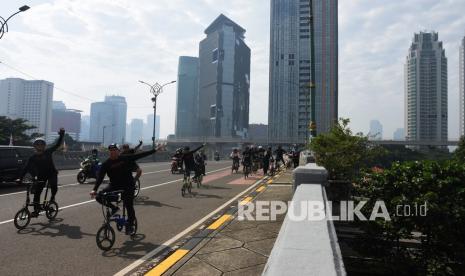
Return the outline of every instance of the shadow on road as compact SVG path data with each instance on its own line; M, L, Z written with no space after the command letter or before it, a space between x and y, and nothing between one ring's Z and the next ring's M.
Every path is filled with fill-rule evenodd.
M232 188L227 187L223 187L206 184L203 184L202 188L209 189L216 189L225 190L229 190Z
M192 192L191 197L200 198L208 198L223 199L223 197L216 195L208 194L204 194L196 192Z
M60 218L54 220L49 223L34 223L25 229L21 230L17 230L18 234L26 234L46 236L55 237L60 237L65 236L71 239L81 239L85 236L95 236L95 234L84 233L80 230L80 226L76 226L60 223L64 220Z
M137 196L139 197L135 198L134 203L135 205L146 206L164 207L164 206L177 209L183 209L180 207L174 206L167 204L162 203L158 201L149 200L150 198L146 196Z
M147 237L143 234L138 234L131 238L127 237L127 239L120 248L114 248L108 251L102 252L102 256L107 257L118 257L128 259L139 259L161 245L154 244L149 242L142 241Z

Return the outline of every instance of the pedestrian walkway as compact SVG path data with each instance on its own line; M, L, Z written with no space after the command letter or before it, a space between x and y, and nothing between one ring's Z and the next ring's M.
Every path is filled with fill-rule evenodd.
M183 246L147 271L147 275L261 275L285 217L285 214L277 215L276 220L270 221L239 221L237 217L237 208L234 213L223 215L205 229L214 229L207 235L202 235L203 231L192 237L186 244L195 242L196 245L191 248ZM268 179L250 194L245 196L238 204L245 204L249 202L264 201L282 201L289 202L292 198L292 191L291 178L292 170L288 170Z

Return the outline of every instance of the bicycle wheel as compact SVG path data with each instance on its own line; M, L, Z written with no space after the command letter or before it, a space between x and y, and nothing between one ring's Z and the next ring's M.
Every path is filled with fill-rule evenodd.
M31 216L29 211L27 207L25 207L23 208L17 212L14 218L14 223L15 227L19 230L21 230L27 227L30 222L31 218Z
M185 195L186 186L186 182L184 180L183 185L181 190L182 196L183 198Z
M135 183L134 197L135 199L138 195L140 191L140 179L137 179Z
M108 224L104 224L98 231L96 235L96 242L98 247L102 250L107 251L111 249L114 244L115 240L115 232L112 227Z
M59 208L56 202L52 201L53 202L48 202L48 203L45 209L46 213L46 217L50 220L54 219L57 216Z
M187 188L188 193L191 194L192 193L191 189L192 191L192 181L189 179L188 183Z
M86 181L86 177L87 178L85 173L84 171L80 171L77 176L77 179L78 183L82 184Z

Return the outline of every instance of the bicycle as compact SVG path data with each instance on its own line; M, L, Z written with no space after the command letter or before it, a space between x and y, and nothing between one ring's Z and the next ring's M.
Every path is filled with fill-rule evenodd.
M183 181L183 185L181 190L182 196L183 197L184 197L186 193L186 189L189 194L193 193L192 192L192 181L190 175L188 176L185 175Z
M30 202L30 187L36 186L40 183L45 183L45 181L32 180L32 182L22 182L27 185L26 201L24 206L16 213L14 219L14 223L15 227L19 230L26 228L29 224L32 217L31 213L28 207L30 206L34 207L35 204ZM49 188L49 184L47 180L46 189L44 199L42 203L39 203L37 212L41 213L39 212L45 211L46 217L50 220L55 219L58 213L59 208L57 203L54 201L48 201L47 198Z
M125 208L123 201L123 214L121 215L117 213L111 216L111 208L106 206L102 203L102 211L104 218L104 222L97 232L96 237L96 242L98 247L102 250L106 251L110 250L113 246L115 242L115 231L111 225L111 221L116 223L116 229L121 232L126 225L127 227L127 222ZM102 196L104 203L112 202L116 202L117 207L122 200L121 197L125 190L117 190L115 191L107 192L102 194ZM134 218L133 232L131 233L131 237L134 237L137 233L138 224L137 222L137 218Z
M233 159L233 163L231 171L232 174L235 170L236 173L238 173L239 167L239 160L237 160Z

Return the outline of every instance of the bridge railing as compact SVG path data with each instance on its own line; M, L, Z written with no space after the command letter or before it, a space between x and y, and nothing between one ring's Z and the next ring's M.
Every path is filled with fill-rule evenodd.
M332 215L324 187L327 182L327 171L322 167L318 166L314 163L310 163L296 168L293 173L294 186L295 192L279 234L263 272L264 276L293 275L346 275L341 252L333 223L331 219ZM309 203L319 202L324 204L324 219L311 219L308 213L304 220L297 220L295 216L299 216L304 213Z

